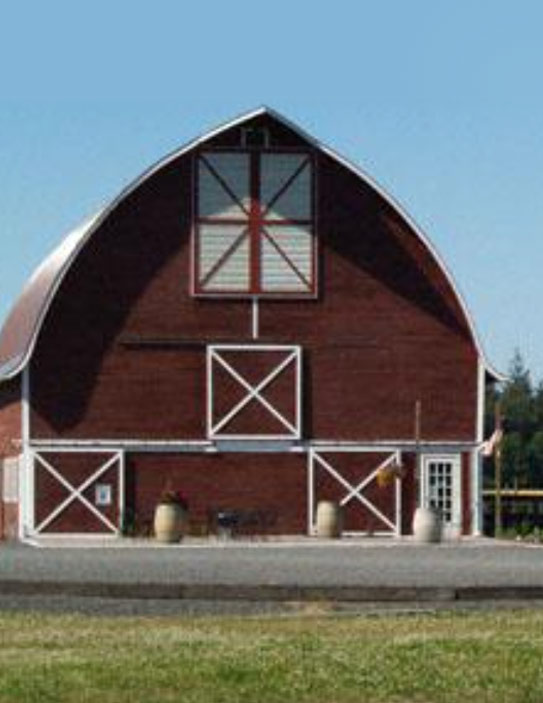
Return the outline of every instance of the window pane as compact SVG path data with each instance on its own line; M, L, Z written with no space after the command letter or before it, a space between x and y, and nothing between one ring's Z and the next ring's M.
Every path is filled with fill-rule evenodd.
M280 226L274 225L265 227L261 237L261 286L263 291L277 291L306 292L312 289L312 267L313 245L311 233L309 227L293 226Z
M199 226L199 283L202 290L207 291L246 291L249 286L249 237L245 227L238 225L223 225L204 224Z
M282 219L309 220L311 216L311 168L309 159L306 155L294 154L263 154L261 161L261 177L260 192L261 206L265 219Z
M245 219L249 208L250 199L249 192L249 158L247 154L237 154L207 153L202 155L199 161L199 184L198 201L199 217L211 217Z

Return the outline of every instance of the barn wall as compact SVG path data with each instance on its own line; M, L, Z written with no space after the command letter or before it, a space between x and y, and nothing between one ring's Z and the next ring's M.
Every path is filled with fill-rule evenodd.
M213 515L222 510L235 510L247 513L258 511L262 514L258 525L252 530L283 534L298 534L307 532L307 456L298 454L248 453L210 454L158 454L147 453L128 455L126 464L127 510L128 522L135 522L137 530L150 531L154 510L161 492L166 488L180 490L188 497L191 528L193 532L202 533L213 529Z
M18 455L21 450L20 444L21 438L21 396L20 377L13 379L0 384L0 487L4 486L1 462L4 458ZM18 531L18 505L14 503L4 503L0 495L0 538L16 538Z
M156 173L122 203L93 236L68 273L46 318L32 362L32 436L42 438L111 438L200 439L205 438L205 348L207 343L251 342L251 305L244 301L197 299L190 296L191 158L186 155ZM394 211L374 191L326 156L320 155L318 170L319 300L262 302L260 306L260 342L302 345L304 362L304 437L310 439L392 440L413 438L415 403L421 401L421 438L431 440L471 440L475 434L477 354L453 292L422 243ZM299 139L282 126L282 138L294 145ZM226 133L220 137L225 144L234 137Z

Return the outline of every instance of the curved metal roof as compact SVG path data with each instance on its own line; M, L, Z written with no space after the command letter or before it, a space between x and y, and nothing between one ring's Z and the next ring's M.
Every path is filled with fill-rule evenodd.
M456 282L430 240L396 201L369 176L355 165L270 108L263 106L226 123L204 134L166 156L144 172L126 188L107 206L87 219L65 237L57 248L43 261L30 278L7 318L0 333L0 381L12 378L22 371L30 359L42 324L53 299L67 271L84 245L108 215L133 191L160 169L200 144L224 131L260 115L267 114L282 123L315 147L342 165L370 186L402 216L432 255L451 286L466 318L477 350L487 372L497 380L505 380L505 376L496 371L487 361L472 317Z

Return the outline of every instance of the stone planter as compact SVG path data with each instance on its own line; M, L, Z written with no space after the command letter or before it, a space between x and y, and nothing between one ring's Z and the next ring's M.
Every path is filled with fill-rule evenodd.
M154 518L154 532L156 540L163 543L172 543L179 542L182 538L186 529L187 519L187 511L182 507L174 503L161 503L156 506Z
M417 542L426 543L431 543L440 542L442 529L441 520L437 511L431 508L424 508L420 507L416 509L413 520L413 536Z
M342 509L338 503L331 501L321 501L317 504L316 519L316 528L317 536L325 538L337 538L341 537L342 527Z

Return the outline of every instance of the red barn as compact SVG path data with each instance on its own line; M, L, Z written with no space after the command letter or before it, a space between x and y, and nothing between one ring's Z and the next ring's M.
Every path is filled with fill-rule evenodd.
M313 532L317 501L330 498L343 504L345 532L406 534L418 501L439 506L451 533L476 534L481 528L480 454L485 382L496 376L484 359L469 313L449 273L428 240L394 201L356 167L270 109L262 108L224 125L175 152L144 173L105 208L70 234L34 273L6 321L0 337L0 451L2 455L2 532L24 538L48 534L117 533L127 526L145 530L164 485L181 489L189 498L191 530L205 534L218 511L233 510L250 530L287 534ZM378 480L391 465L402 467L402 478L388 483Z

